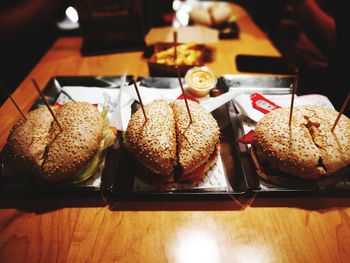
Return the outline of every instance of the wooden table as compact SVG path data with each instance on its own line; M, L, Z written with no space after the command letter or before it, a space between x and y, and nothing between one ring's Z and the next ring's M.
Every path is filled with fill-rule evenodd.
M260 198L232 198L232 201L182 202L117 202L107 205L96 204L94 200L78 198L74 200L66 199L12 198L0 200L0 262L133 262L350 262L350 203L348 198ZM120 75L126 71L136 76L148 76L147 65L140 52L132 52L90 57L84 57L80 55L81 38L77 37L59 39L36 66L14 93L13 97L26 112L38 97L32 86L31 79L35 78L43 88L53 76L84 75ZM207 65L218 75L237 72L234 61L236 55L240 53L251 53L267 55L279 55L279 53L256 26L244 10L237 6L233 5L241 32L239 39L219 41L217 45L216 61ZM0 150L4 145L10 129L20 115L8 99L0 109Z

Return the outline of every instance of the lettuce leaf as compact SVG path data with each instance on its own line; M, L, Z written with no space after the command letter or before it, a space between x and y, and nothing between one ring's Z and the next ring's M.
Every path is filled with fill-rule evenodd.
M86 166L83 171L74 176L66 182L76 184L85 181L93 175L98 168L98 167L103 160L104 156L104 150L110 146L113 145L116 138L116 136L112 130L110 129L108 116L108 112L106 107L104 107L102 113L101 113L103 120L103 139L102 139L95 155L89 162Z

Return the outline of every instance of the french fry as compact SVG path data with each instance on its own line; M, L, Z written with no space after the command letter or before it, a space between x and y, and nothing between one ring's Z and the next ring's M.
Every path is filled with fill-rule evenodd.
M197 45L194 43L186 43L177 46L177 55L176 64L179 65L196 65L200 59L201 55L202 57L202 53L200 50L196 49ZM155 58L155 62L161 64L174 65L174 47L172 47L165 50L156 53L154 57Z

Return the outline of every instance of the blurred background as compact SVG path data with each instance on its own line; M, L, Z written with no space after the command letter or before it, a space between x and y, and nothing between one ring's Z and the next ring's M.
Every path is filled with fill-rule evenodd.
M120 52L127 50L142 50L146 48L144 38L150 28L174 25L175 20L181 21L176 17L176 13L183 3L197 1L161 0L121 0L117 1L105 0L1 0L0 5L0 79L9 91L13 92L39 60L52 45L57 38L65 36L85 36L81 55L98 55L99 53ZM277 48L288 61L299 68L299 73L302 77L308 92L317 92L329 84L329 66L332 62L335 47L335 43L326 43L315 36L308 36L310 30L304 27L305 20L301 11L296 7L305 0L238 0L226 2L234 2L246 9L258 26L266 33ZM327 0L317 1L322 11L331 16L333 11ZM1 93L0 104L4 102L5 96ZM335 37L330 32L330 36L335 41Z

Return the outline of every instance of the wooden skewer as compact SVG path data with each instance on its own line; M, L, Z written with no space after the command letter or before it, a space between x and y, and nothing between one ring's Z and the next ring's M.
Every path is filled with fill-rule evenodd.
M211 26L213 26L217 25L217 22L214 16L213 9L213 8L211 5L207 10L209 15Z
M289 123L289 127L291 127L292 119L293 110L294 106L294 102L295 94L297 89L298 83L298 76L295 76L293 83L292 94L290 110Z
M182 92L185 102L189 117L190 121L190 125L193 122L191 114L188 103L186 97L183 86L181 79L180 72L178 66L175 66L176 69L179 82Z
M340 110L338 115L332 128L331 127L331 132L334 132L334 130L342 114L346 108L350 100L350 92L349 92Z
M145 120L146 121L148 120L147 117L141 97L136 83L134 79L132 79L132 82L134 86L139 100L143 113Z
M173 36L174 52L174 65L176 65L177 57L177 31L175 31L173 32Z
M6 90L5 86L1 83L1 85L0 85L2 88L2 89L4 92L10 99L15 106L16 108L20 113L25 120L27 120L27 119L25 115L19 107L18 105L12 97L10 93Z
M32 79L32 81L36 90L37 90L41 97L44 101L46 106L50 112L55 121L59 127L62 132L63 130L63 129L61 125L55 115L53 111L45 97L40 89L38 84L35 79Z

